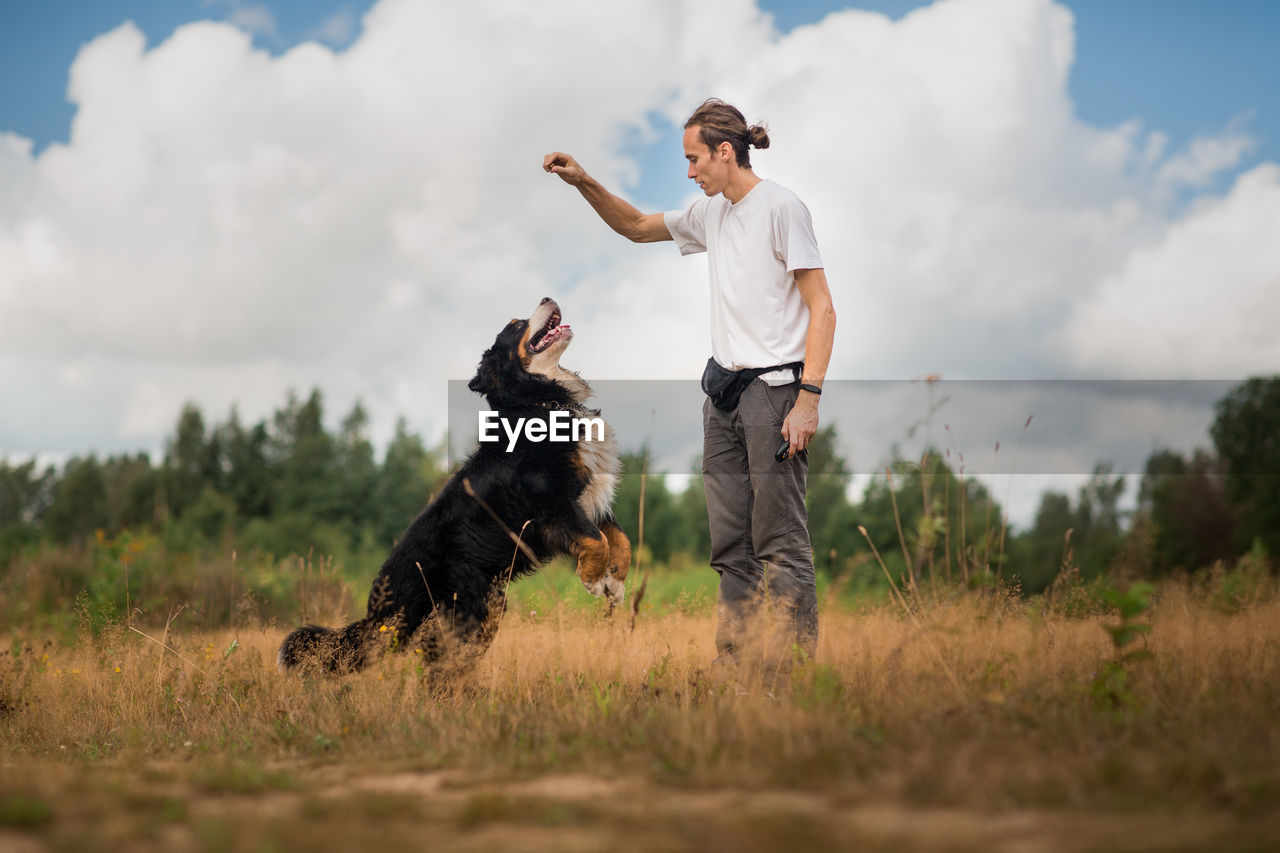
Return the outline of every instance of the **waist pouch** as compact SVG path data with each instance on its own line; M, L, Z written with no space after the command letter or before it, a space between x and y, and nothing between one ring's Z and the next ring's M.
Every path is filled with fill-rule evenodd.
M734 371L724 368L713 357L708 359L701 381L702 389L710 399L713 405L724 411L733 411L737 406L741 395L748 385L759 376L778 370L789 369L797 371L797 377L803 366L803 362L794 362L786 364L761 368L750 368Z

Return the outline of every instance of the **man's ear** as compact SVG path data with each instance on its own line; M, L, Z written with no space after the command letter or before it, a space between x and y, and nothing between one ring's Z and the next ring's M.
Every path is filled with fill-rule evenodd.
M718 157L724 161L728 161L735 160L735 154L732 145L727 141L722 141L716 151Z

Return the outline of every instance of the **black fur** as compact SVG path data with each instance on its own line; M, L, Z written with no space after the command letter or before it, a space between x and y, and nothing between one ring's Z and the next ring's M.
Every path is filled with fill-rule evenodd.
M428 660L437 660L449 650L485 651L494 633L509 579L532 572L558 554L580 556L582 540L609 538L602 530L627 541L609 512L593 520L579 503L593 473L582 466L580 443L520 440L509 453L505 433L498 443L481 443L404 533L387 558L372 588L365 617L337 631L310 625L296 630L283 641L278 658L282 669L311 665L333 673L359 669L386 649L420 648ZM579 406L588 389L580 380L567 384L528 371L522 347L530 321L513 320L483 355L469 388L485 397L491 408L512 422L521 417L549 421L551 408ZM615 546L608 572L619 580L625 577L630 555L629 544ZM504 524L499 524L478 501L464 492L464 479ZM502 526L516 533L538 559L531 561Z

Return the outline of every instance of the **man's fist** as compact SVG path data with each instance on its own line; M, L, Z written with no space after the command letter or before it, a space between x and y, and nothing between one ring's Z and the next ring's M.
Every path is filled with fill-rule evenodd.
M545 172L557 175L568 184L575 185L581 183L586 177L585 171L572 156L561 152L551 152L544 157L543 167Z

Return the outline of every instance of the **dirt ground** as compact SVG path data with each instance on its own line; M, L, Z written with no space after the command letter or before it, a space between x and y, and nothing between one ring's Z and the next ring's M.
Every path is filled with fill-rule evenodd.
M515 780L470 776L450 771L366 773L342 766L321 766L275 779L271 775L219 782L213 792L182 768L97 768L77 774L63 766L49 766L42 787L62 790L51 813L8 820L9 828L0 831L0 851L18 853L65 850L212 851L400 849L445 848L456 851L734 850L985 851L1016 853L1047 851L1272 850L1280 837L1280 816L1245 818L1223 812L1181 813L1083 813L1054 810L977 811L960 809L910 807L845 790L822 793L781 790L685 789L659 786L642 778L606 778L580 774L544 775Z

